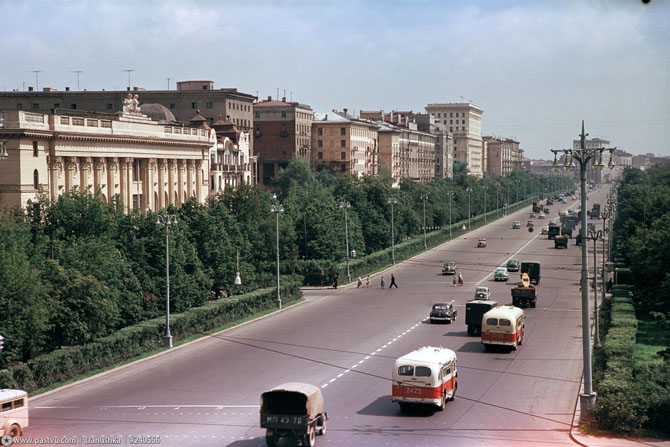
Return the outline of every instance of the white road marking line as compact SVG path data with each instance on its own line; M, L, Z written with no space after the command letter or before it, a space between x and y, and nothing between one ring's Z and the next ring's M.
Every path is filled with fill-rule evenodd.
M541 233L538 233L519 249L515 252L506 260L504 261L505 265L507 261L517 255L531 243L541 235ZM478 282L477 281L476 285L479 285L488 278L495 272L495 269L494 269Z

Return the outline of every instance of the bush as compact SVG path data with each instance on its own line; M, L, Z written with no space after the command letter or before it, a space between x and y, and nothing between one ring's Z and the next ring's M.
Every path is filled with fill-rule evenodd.
M20 388L28 392L95 371L152 351L162 346L162 338L165 331L165 322L163 318L156 318L120 330L108 336L83 345L54 351L31 360L0 371L0 388ZM277 300L276 288L267 288L238 296L234 299L223 299L190 309L182 313L171 315L171 332L175 342L219 327L228 323L274 307ZM281 291L283 300L290 301L300 297L300 279L291 281L285 279Z

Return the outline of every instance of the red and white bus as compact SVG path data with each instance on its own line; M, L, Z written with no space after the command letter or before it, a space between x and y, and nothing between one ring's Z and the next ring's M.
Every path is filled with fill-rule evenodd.
M457 387L457 380L456 355L454 351L441 347L423 347L396 359L393 372L392 397L392 402L398 402L403 410L414 404L423 404L436 405L440 410L444 409L447 400L454 400Z
M492 309L484 314L482 318L481 342L487 350L492 346L508 346L515 350L523 341L525 323L524 318L524 311L517 307L510 305L504 305Z

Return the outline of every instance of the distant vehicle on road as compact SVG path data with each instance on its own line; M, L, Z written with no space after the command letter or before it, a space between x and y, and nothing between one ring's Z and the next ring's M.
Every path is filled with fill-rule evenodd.
M8 435L14 438L22 435L24 428L28 427L29 423L29 418L28 395L26 391L13 389L0 389L0 436Z
M430 322L434 323L438 321L442 321L447 323L451 323L456 320L457 311L454 307L454 302L452 301L450 302L438 302L434 304L431 310L430 315Z
M538 219L543 219L545 218L545 214L544 212L540 212L538 215Z
M523 343L523 339L525 323L523 310L517 307L509 305L495 307L482 316L481 342L487 351L493 346L508 346L514 350Z
M547 225L543 226L542 225L541 234L543 235L547 235L549 232L549 226L545 226Z
M326 431L327 414L324 410L323 396L319 387L304 383L285 383L261 394L260 427L266 429L266 443L268 447L276 447L281 437L288 437L301 441L303 446L314 446L316 434L323 435Z
M554 246L556 249L565 248L567 249L568 245L568 239L569 239L567 235L559 235L561 236L556 236L554 239Z
M506 267L507 265L507 270L511 272L515 272L519 270L519 260L515 258L512 258L507 261Z
M454 275L456 271L455 262L451 261L448 261L444 263L442 270L442 275Z
M436 405L440 411L445 408L447 400L454 400L456 394L458 374L456 364L457 358L455 352L447 348L427 346L418 349L398 358L395 362L392 378L392 402L398 402L402 410L408 411L412 405Z
M531 219L533 219L537 218L537 214L535 212L531 212L529 215L530 220Z
M555 223L554 224L550 224L548 228L548 239L552 239L560 235L561 231L561 226Z
M491 300L473 300L466 302L465 322L467 326L467 332L469 336L480 335L481 331L482 317L487 312L499 304L495 301Z
M474 299L483 300L488 300L490 297L490 291L488 287L484 286L477 286L475 291L474 298Z
M521 222L519 221L514 221L512 227L512 229L520 229L521 227Z
M514 306L519 307L526 307L535 308L537 300L537 288L529 286L520 285L516 287L511 289L512 302Z
M483 248L487 246L487 242L486 238L481 238L478 240L477 247L479 248Z
M534 222L532 220L528 220L526 226L530 228L534 227Z
M494 280L497 281L508 281L509 279L509 273L506 267L497 267L494 273Z

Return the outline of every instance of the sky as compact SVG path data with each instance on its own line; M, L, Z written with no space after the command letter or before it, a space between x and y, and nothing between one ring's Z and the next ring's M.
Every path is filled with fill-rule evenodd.
M0 0L0 90L24 90L29 86L77 89L77 70L80 90L125 90L130 69L130 85L151 89L175 89L177 80L213 80L215 88L235 88L263 99L278 94L311 106L316 113L334 110L410 110L422 113L428 103L469 102L483 109L482 134L518 140L528 159L551 159L550 149L568 148L579 135L583 119L589 138L599 137L632 154L670 155L670 0L542 0L366 0L219 0Z

